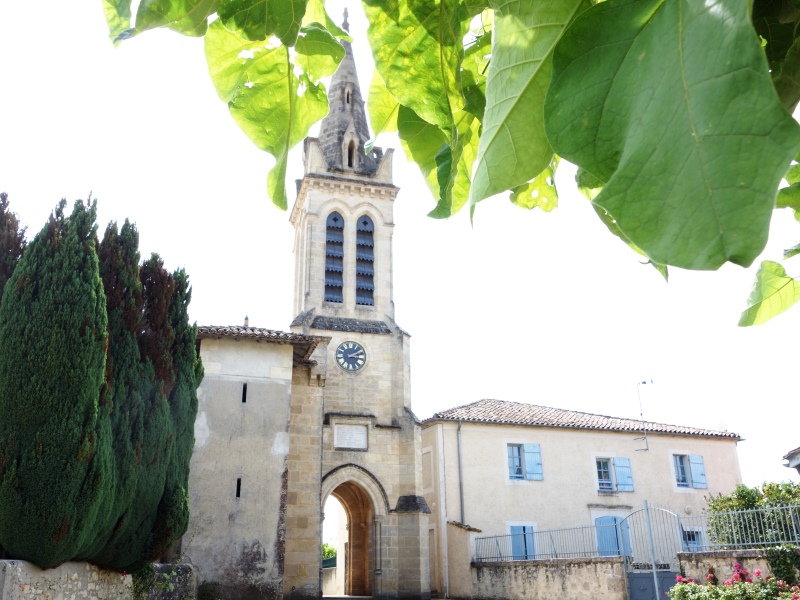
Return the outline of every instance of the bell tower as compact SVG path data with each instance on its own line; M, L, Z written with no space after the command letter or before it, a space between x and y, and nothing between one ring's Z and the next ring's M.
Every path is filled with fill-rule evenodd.
M295 276L293 332L330 339L306 358L315 364L310 375L323 390L318 403L291 406L286 515L286 573L282 589L311 598L319 595L319 573L310 561L319 559L324 505L329 495L339 499L348 517L343 595L430 599L428 507L422 495L421 428L410 407L410 336L395 323L392 260L393 206L399 191L392 181L392 150L365 150L370 134L351 44L343 40L345 54L329 85L329 113L322 122L318 137L304 140L304 177L297 182L297 197L290 219L295 229Z

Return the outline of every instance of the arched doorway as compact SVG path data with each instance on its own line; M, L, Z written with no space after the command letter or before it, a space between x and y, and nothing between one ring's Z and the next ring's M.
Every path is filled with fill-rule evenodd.
M359 485L352 481L347 481L337 486L330 495L337 499L343 508L347 520L346 535L343 546L344 556L337 555L337 569L344 568L344 594L351 596L372 596L372 552L370 546L374 516L374 511L370 497Z

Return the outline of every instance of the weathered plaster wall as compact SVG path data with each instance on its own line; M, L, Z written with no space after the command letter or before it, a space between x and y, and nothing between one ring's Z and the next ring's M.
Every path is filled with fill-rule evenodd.
M678 555L684 575L702 583L706 581L707 575L713 568L720 584L727 580L732 578L734 562L741 564L743 568L749 572L751 577L755 579L754 573L756 569L760 570L762 579L773 574L766 559L766 551L762 549L751 549L749 550L733 550L685 553L679 553Z
M69 562L53 569L43 570L28 562L17 560L1 560L0 565L0 600L9 600L109 600L115 599L126 600L132 596L132 577L112 571L106 571L88 563L78 562Z
M183 600L187 598L194 600L197 596L197 590L198 586L196 569L192 565L184 564L154 564L155 578L147 596L147 600Z
M201 581L217 582L228 600L273 598L280 594L283 571L283 537L292 378L293 350L291 345L225 338L202 340L201 354L205 367L205 377L198 391L199 406L195 429L195 450L192 458L189 484L191 516L188 532L183 536L183 551L187 560L197 567ZM247 385L246 399L243 403L243 384Z

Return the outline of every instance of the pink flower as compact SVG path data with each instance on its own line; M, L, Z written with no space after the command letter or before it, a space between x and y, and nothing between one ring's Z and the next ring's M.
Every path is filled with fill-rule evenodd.
M24 590L25 586L23 585L19 585L19 589L22 590Z
M800 599L800 595L799 595L796 593L795 593L791 595L792 600L798 600Z
M792 591L796 591L800 590L800 586L796 585L792 587Z
M724 585L729 586L733 585L733 582L730 580L725 580L724 583Z
M745 582L748 583L752 583L753 580L749 577L747 577L746 579L745 577Z
M736 571L733 575L733 580L737 581L741 581L741 577L739 573L737 572Z
M676 582L680 583L684 581L684 579L679 573L676 577Z
M761 577L761 571L760 569L756 569L754 572L754 575L757 577Z
M733 568L737 570L741 569L741 564L737 562L735 564L734 562Z
M708 581L712 581L714 578L714 574L710 573L706 576L706 580Z

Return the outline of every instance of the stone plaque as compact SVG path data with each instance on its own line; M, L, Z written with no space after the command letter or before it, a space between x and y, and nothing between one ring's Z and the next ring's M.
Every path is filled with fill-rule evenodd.
M334 427L334 444L335 448L342 448L368 450L368 429L366 425L350 425L336 424Z

